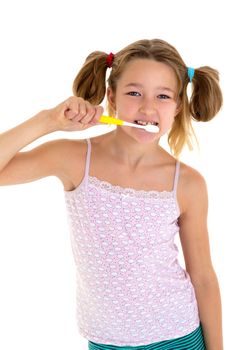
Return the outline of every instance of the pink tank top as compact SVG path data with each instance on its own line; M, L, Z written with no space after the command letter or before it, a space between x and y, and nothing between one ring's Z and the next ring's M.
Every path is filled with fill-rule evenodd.
M179 231L178 221L179 211L176 193L180 165L177 161L173 191L147 191L120 187L101 180L89 175L89 170L91 151L91 141L87 139L88 148L86 160L85 175L80 185L72 191L65 191L65 197L71 234L71 240L77 272L77 321L80 334L87 339L96 343L109 344L120 346L140 346L187 335L198 327L200 322L194 288L188 274L180 265L177 258L178 250L174 242L174 237Z

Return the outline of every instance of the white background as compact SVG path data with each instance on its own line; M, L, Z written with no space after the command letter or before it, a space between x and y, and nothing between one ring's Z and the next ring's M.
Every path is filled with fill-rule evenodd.
M194 124L201 148L193 152L184 152L181 160L198 169L206 178L209 192L209 228L212 258L219 281L222 295L225 348L231 350L232 286L231 280L232 224L233 175L231 166L232 136L232 45L232 21L229 1L128 1L77 1L68 0L58 1L7 0L0 3L0 42L1 46L0 65L0 133L26 120L42 109L52 107L64 100L72 94L71 88L73 80L88 54L92 51L116 52L133 41L145 38L160 38L166 40L176 47L188 66L196 67L208 65L219 70L224 98L224 107L214 120L208 123ZM0 187L0 348L6 350L20 349L41 350L87 349L87 340L80 336L76 328L75 309L75 269L71 251L62 184L55 178L47 178L39 181L23 185ZM55 133L42 137L27 148L31 148L50 139L63 138L83 138L107 131L104 127L98 127L82 133Z

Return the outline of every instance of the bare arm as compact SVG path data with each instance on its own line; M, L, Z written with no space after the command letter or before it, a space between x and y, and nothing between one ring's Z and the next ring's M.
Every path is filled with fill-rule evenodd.
M20 150L40 137L55 131L80 131L88 128L97 123L102 112L103 108L99 106L94 106L80 98L72 97L52 109L42 111L33 117L12 129L5 132L0 135L0 185L7 185L32 181L50 175L61 175L62 171L60 157L64 144L64 140L48 142L28 152L20 152Z
M42 136L50 133L56 130L55 126L52 122L47 112L45 111L41 111L36 115L28 120L8 131L7 131L0 135L0 173L8 163L15 155L19 151L24 147L32 142Z
M193 169L186 167L186 181L180 187L180 196L183 209L179 220L180 228L180 238L183 250L186 268L189 274L194 287L198 305L200 319L202 326L207 350L223 350L222 322L221 297L217 277L212 265L207 225L208 198L205 181L201 175Z

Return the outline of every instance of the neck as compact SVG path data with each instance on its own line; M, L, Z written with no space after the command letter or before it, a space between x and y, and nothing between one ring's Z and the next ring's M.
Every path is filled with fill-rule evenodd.
M121 128L117 128L117 129L110 133L107 143L109 140L109 145L108 149L111 154L111 156L117 158L118 161L126 166L131 169L135 169L139 166L144 166L151 165L155 163L155 159L161 154L162 149L158 144L158 140L146 143L140 143L122 131Z

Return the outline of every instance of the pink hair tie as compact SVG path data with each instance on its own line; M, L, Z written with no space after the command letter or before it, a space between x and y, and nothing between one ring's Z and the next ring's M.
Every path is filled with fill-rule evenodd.
M108 69L109 68L111 68L113 63L114 58L114 54L113 53L109 53L111 54L108 54L106 61Z

